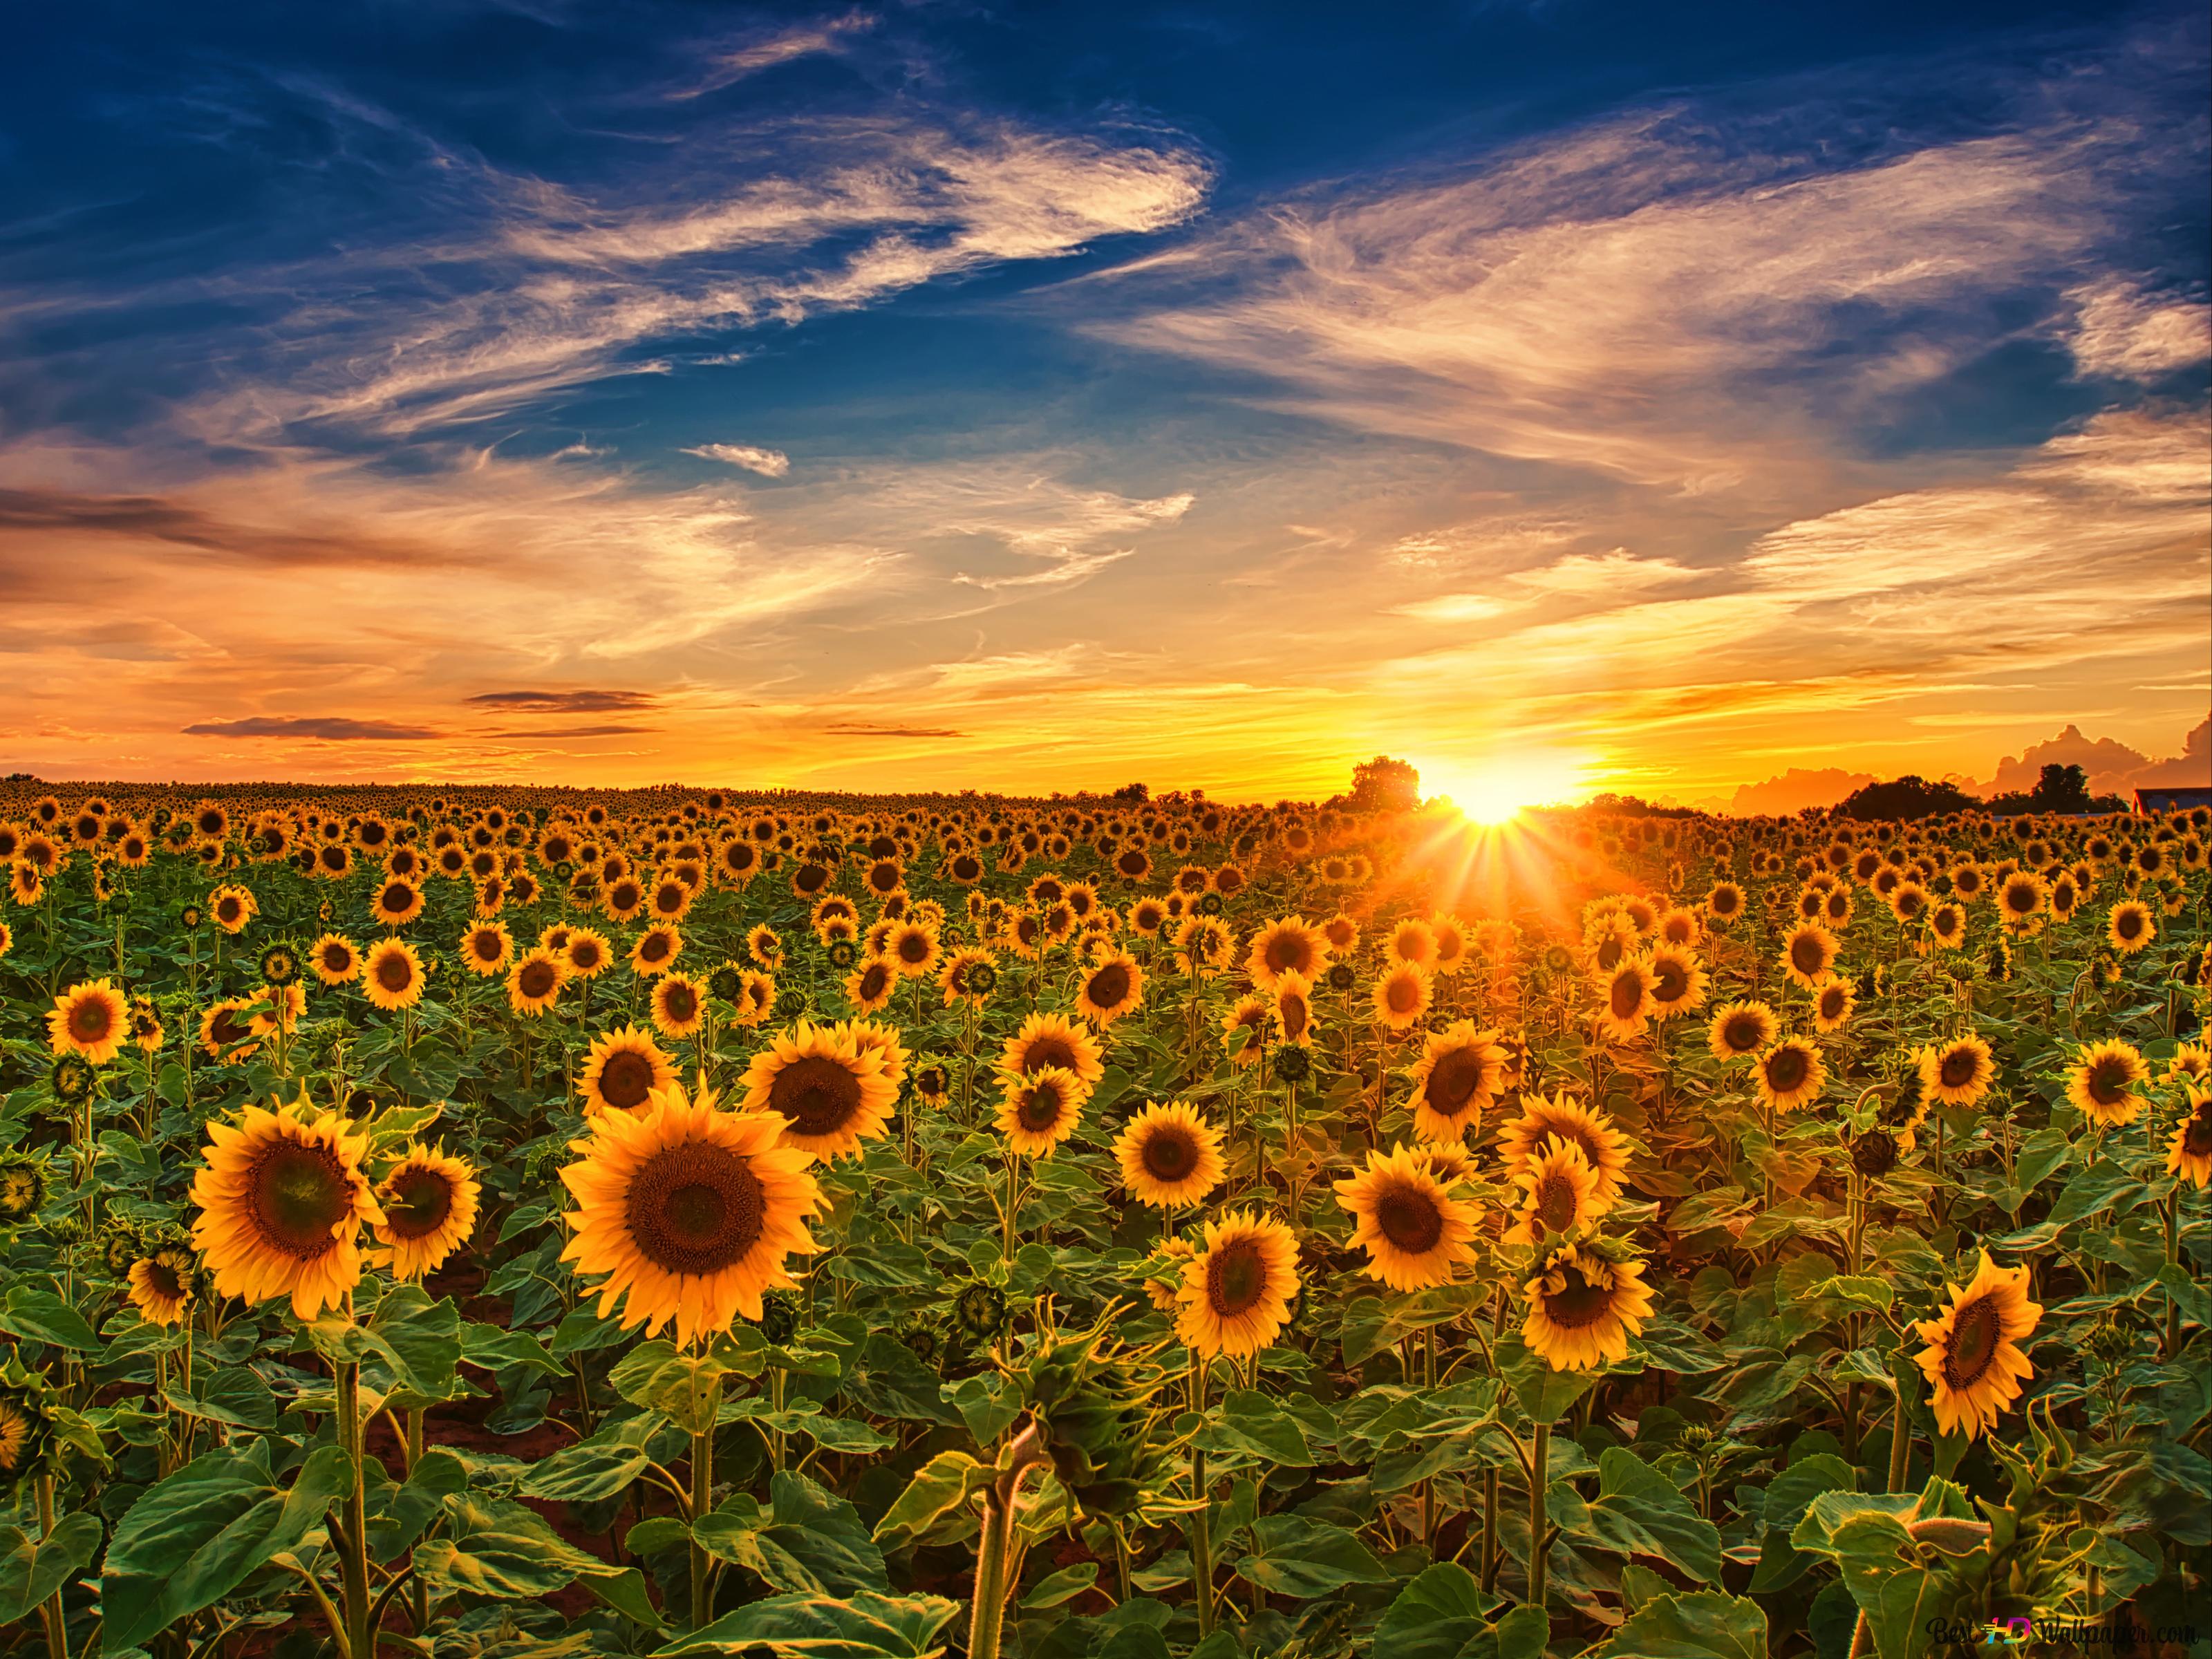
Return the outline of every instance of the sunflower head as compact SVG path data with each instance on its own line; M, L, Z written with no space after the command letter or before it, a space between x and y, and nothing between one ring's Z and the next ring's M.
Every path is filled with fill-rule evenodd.
M1291 1304L1300 1289L1295 1237L1283 1223L1251 1211L1233 1211L1205 1225L1204 1245L1184 1267L1176 1334L1194 1352L1206 1358L1223 1352L1237 1358L1256 1353L1272 1344L1289 1321Z
M1115 1305L1086 1332L1049 1335L1040 1340L1019 1369L1018 1378L1030 1418L1042 1433L1056 1475L1082 1515L1094 1517L1130 1516L1162 1484L1170 1469L1171 1457L1160 1431L1164 1413L1152 1402L1164 1378L1109 1338L1108 1332L1122 1310Z
M1652 1297L1644 1281L1644 1266L1622 1244L1595 1236L1582 1236L1555 1243L1539 1257L1534 1274L1522 1287L1528 1304L1522 1328L1523 1340L1554 1370L1582 1370L1626 1359L1629 1339L1639 1333L1654 1310Z
M1364 1171L1334 1183L1338 1205L1354 1219L1353 1242L1367 1252L1366 1273L1397 1291L1411 1291L1449 1283L1457 1267L1473 1260L1476 1212L1474 1205L1449 1194L1447 1177L1440 1175L1425 1148L1402 1146L1389 1153L1370 1151Z
M1192 1107L1181 1103L1147 1105L1131 1118L1116 1139L1115 1152L1125 1186L1139 1202L1163 1210L1202 1202L1225 1176L1221 1133Z
M1004 1292L997 1286L985 1280L973 1280L963 1285L953 1297L951 1316L954 1328L969 1340L981 1343L996 1340L1006 1324L1009 1310Z
M2033 1332L2043 1310L2027 1298L2028 1268L1999 1269L1984 1250L1973 1279L1965 1287L1950 1287L1948 1306L1916 1328L1927 1345L1915 1359L1931 1386L1931 1408L1943 1433L1964 1433L1970 1440L1994 1425L2001 1413L2017 1401L2022 1382L2034 1374L2019 1342Z
M210 1121L204 1165L195 1176L191 1197L200 1212L192 1225L192 1240L204 1258L218 1293L256 1302L289 1294L295 1316L304 1321L343 1301L359 1279L358 1230L385 1220L362 1168L368 1139L335 1113L316 1111L303 1093L298 1100L270 1109L248 1108L237 1125Z
M34 1218L45 1205L49 1189L49 1179L45 1158L14 1147L0 1152L0 1225L21 1226Z
M1061 1067L1051 1066L1007 1079L996 1121L1012 1151L1030 1157L1047 1157L1074 1131L1089 1091L1073 1073Z

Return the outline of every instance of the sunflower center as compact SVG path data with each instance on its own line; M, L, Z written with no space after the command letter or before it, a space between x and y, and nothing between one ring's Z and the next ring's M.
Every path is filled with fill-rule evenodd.
M1970 1388L1985 1375L1994 1360L2001 1334L2001 1324L1995 1298L1984 1295L1960 1309L1942 1362L1945 1382L1955 1391Z
M1832 986L1823 993L1820 1004L1820 1016L1825 1018L1833 1019L1840 1017L1844 1010L1844 993L1841 986Z
M2123 911L2116 921L2116 930L2123 939L2131 939L2142 932L2142 918L2139 914L2132 911Z
M234 1011L227 1007L217 1010L210 1029L210 1036L219 1044L227 1046L242 1039L250 1034L251 1026L236 1019Z
M1190 1176L1198 1160L1198 1146L1189 1133L1176 1126L1154 1129L1143 1142L1139 1159L1147 1175L1165 1184L1178 1182Z
M1610 1287L1590 1283L1576 1267L1564 1268L1565 1286L1558 1291L1545 1293L1542 1297L1545 1314L1553 1323L1569 1329L1581 1328L1596 1323L1610 1311L1613 1301Z
M689 985L678 983L669 985L664 994L664 1008L668 1019L674 1024L686 1024L695 1017L697 1008L696 995Z
M1025 1074L1053 1066L1071 1070L1076 1069L1077 1059L1072 1044L1063 1037L1055 1035L1037 1037L1024 1051L1021 1069Z
M1790 949L1792 964L1802 973L1808 975L1817 972L1825 965L1825 953L1819 940L1807 937L1793 940Z
M736 1265L762 1237L766 1214L765 1194L747 1159L726 1148L704 1142L686 1142L661 1149L639 1167L631 1180L626 1208L628 1227L641 1255L664 1271L681 1275L708 1275Z
M2212 1117L2199 1115L2191 1117L2185 1127L2184 1137L2184 1152L2193 1158L2212 1155Z
M1471 1048L1459 1048L1443 1054L1431 1072L1425 1087L1425 1097L1430 1105L1444 1116L1455 1115L1465 1109L1479 1091L1484 1070L1480 1054Z
M1286 933L1276 935L1267 947L1264 959L1270 969L1279 974L1290 971L1304 972L1310 954L1305 941L1298 935Z
M1670 1004L1680 1000L1686 994L1688 985L1687 975L1681 963L1670 960L1662 960L1657 965L1656 994L1659 1000Z
M929 951L929 941L927 935L918 931L908 932L901 939L898 947L898 954L902 961L909 963L919 963L927 957Z
M1398 1186L1386 1189L1376 1200L1374 1214L1378 1230L1395 1247L1412 1255L1424 1255L1435 1248L1443 1235L1443 1215L1431 1194L1413 1187Z
M1232 1318L1250 1311L1264 1298L1268 1281L1267 1267L1255 1240L1239 1239L1209 1253L1206 1274L1206 1293L1210 1310L1219 1317Z
M326 1146L306 1145L287 1139L270 1142L255 1162L248 1177L251 1218L264 1243L300 1260L314 1260L336 1247L334 1231L351 1210L351 1194L346 1172L336 1154Z
M792 1121L793 1132L806 1137L835 1133L854 1115L862 1102L860 1081L848 1067L829 1056L809 1054L780 1070L770 1088L769 1107Z
M98 1042L107 1038L114 1025L112 1012L104 1000L94 997L79 1000L71 1007L68 1020L68 1028L72 1037L81 1043Z
M1615 979L1611 988L1610 1004L1613 1013L1619 1018L1626 1019L1633 1017L1641 1006L1646 989L1644 981L1638 972L1623 973Z
M2087 1082L2087 1091L2092 1099L2100 1105L2108 1106L2117 1105L2125 1098L2127 1079L2126 1067L2115 1059L2099 1060L2091 1068Z
M378 961L375 976L380 988L388 992L396 993L404 990L412 981L414 976L412 965L403 954L395 951L386 954Z
M1087 988L1091 1003L1101 1007L1112 1009L1124 1000L1130 988L1129 973L1126 966L1119 963L1110 963L1092 975Z
M454 1201L453 1188L445 1175L417 1165L400 1171L386 1187L382 1203L391 1231L409 1240L429 1237L443 1226L452 1213Z
M1024 1128L1033 1133L1041 1133L1056 1127L1061 1118L1064 1103L1058 1087L1048 1085L1034 1086L1024 1091L1018 1110L1018 1116Z
M1729 1020L1723 1028L1723 1042L1731 1053L1741 1054L1748 1052L1758 1046L1764 1035L1761 1025L1755 1017L1747 1014L1739 1014Z
M1285 1040L1295 1043L1304 1036L1309 1024L1307 1006L1302 998L1285 997L1279 1002L1278 1012Z
M1606 939L1600 945L1596 954L1596 963L1601 969L1608 971L1618 965L1624 955L1624 945L1617 937Z
M1794 1047L1779 1049L1770 1058L1766 1066L1767 1079L1771 1086L1778 1092L1788 1092L1802 1085L1807 1075L1808 1065L1804 1053Z
M1419 990L1418 981L1409 973L1394 979L1388 988L1388 1001L1392 1012L1410 1013L1419 1006Z
M641 959L647 962L658 962L666 957L669 953L670 945L665 934L648 934L640 948Z
M609 1056L602 1067L599 1079L599 1091L610 1106L626 1110L634 1109L646 1102L653 1086L654 1070L648 1058L635 1049L621 1049Z
M517 987L524 997L534 1000L550 994L556 981L556 971L550 963L539 960L526 963L518 976Z
M1534 1213L1548 1231L1565 1232L1573 1225L1578 1209L1577 1196L1573 1182L1556 1172L1547 1172L1537 1186L1533 1195Z
M158 1258L149 1258L143 1262L145 1281L151 1294L166 1300L177 1300L182 1297L185 1287L178 1273L171 1263Z
M1978 1068L1976 1057L1972 1051L1960 1048L1950 1051L1943 1056L1939 1069L1939 1079L1945 1087L1956 1088L1968 1085L1975 1077Z

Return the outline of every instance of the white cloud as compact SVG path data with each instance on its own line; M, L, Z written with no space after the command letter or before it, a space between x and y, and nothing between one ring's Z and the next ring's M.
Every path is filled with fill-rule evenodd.
M724 443L710 443L685 448L683 453L719 461L772 478L785 477L791 471L788 455L780 451L751 446Z
M2137 283L2121 278L2111 278L2071 289L2067 296L2077 307L2076 320L2066 342L2083 374L2147 382L2204 360L2212 354L2212 309L2203 301L2162 299L2148 295Z

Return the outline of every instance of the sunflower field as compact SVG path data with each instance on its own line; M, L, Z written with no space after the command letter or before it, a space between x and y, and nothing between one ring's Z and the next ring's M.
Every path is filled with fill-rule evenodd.
M69 799L16 782L0 806L0 1642L52 1658L720 1654L816 1658L1328 1659L1899 1658L1955 1651L2212 1653L2212 1228L2205 838L2212 817L1744 820L1561 809L1480 829L1450 813L1157 800L123 786Z

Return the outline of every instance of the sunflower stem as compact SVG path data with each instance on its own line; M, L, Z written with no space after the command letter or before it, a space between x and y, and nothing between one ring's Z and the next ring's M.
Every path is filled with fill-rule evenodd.
M1027 1423L1000 1455L999 1474L987 1491L978 1550L967 1659L999 1659L1006 1603L1021 1562L1015 1534L1021 1486L1030 1469L1048 1460L1035 1423Z
M1484 1516L1481 1537L1480 1583L1485 1596L1493 1594L1499 1565L1498 1536L1500 1478L1498 1468L1493 1465L1485 1468L1483 1486Z
M66 1615L61 1591L58 1587L42 1606L42 1618L46 1628L47 1644L51 1659L68 1659ZM42 1540L52 1537L56 1523L55 1481L51 1472L42 1472L35 1481L37 1508Z
M1533 1450L1529 1468L1528 1593L1527 1604L1541 1609L1546 1606L1547 1554L1546 1538L1549 1449L1552 1425L1547 1422L1535 1425Z
M712 1407L708 1413L706 1431L692 1434L690 1460L690 1500L694 1522L712 1510L714 1423L719 1415L720 1382L718 1375L709 1382ZM693 1631L702 1629L712 1619L711 1559L696 1537L690 1546L690 1620Z
M352 1462L351 1483L344 1498L344 1520L340 1559L346 1650L355 1659L372 1659L374 1646L369 1627L370 1607L364 1484L365 1434L361 1413L359 1362L341 1360L336 1368L340 1442Z

